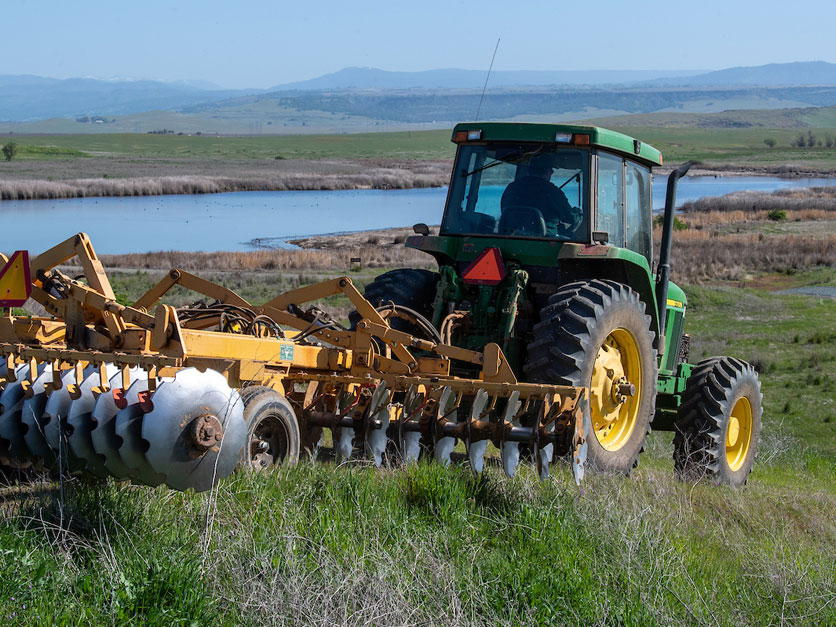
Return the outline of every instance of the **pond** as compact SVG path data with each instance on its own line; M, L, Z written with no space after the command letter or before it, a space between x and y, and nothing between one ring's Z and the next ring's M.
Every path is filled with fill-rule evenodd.
M446 196L446 188L428 189L387 190L247 192L197 195L80 198L47 200L0 201L0 251L7 253L24 248L34 252L46 249L79 231L89 234L98 253L105 254L167 250L200 251L244 251L267 247L287 246L287 240L303 236L404 226L420 222L439 224ZM804 187L836 184L834 179L784 179L768 177L689 177L680 181L677 196L678 204L701 197L721 195L742 190L771 191L786 187ZM653 202L656 209L663 209L666 178L658 177L654 185Z

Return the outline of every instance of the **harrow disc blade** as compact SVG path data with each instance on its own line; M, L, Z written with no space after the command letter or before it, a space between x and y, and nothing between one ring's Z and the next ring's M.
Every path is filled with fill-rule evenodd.
M16 403L0 415L0 431L3 435L0 439L0 456L8 460L8 465L19 468L25 468L30 466L32 461L23 437L23 426L21 422L23 399L19 399Z
M389 402L391 395L387 390L385 381L381 381L377 386L372 396L367 412L365 450L367 456L371 459L376 467L382 466L383 455L388 444L387 431L390 420L390 411ZM381 426L377 427L378 420Z
M17 381L9 383L0 394L0 456L8 461L10 465L26 464L28 453L23 436L24 427L21 422L22 412L22 405L25 397L21 379L28 377L29 371L28 365L17 367L16 372Z
M520 462L520 444L516 442L505 440L502 444L500 454L504 472L509 477L513 477ZM519 392L515 390L511 394L508 399L503 415L503 422L507 424L509 421L515 428L521 425L520 421L515 418L520 408Z
M584 399L583 419L581 422L580 429L576 426L573 441L572 470L576 485L580 485L585 473L585 467L588 451L587 437L592 433L592 428L590 418L589 404L588 400Z
M409 387L404 400L403 412L398 423L399 446L402 460L404 464L409 464L417 462L421 453L420 445L421 435L420 431L410 430L406 428L408 422L414 423L423 406L425 392L419 390L415 385Z
M471 468L477 474L482 473L484 466L484 456L487 449L488 441L484 439L473 441L470 426L473 422L481 418L489 399L488 394L484 389L480 389L477 393L470 410L470 419L468 423L468 435L466 439L465 444Z
M554 453L554 443L550 443L545 445L541 445L537 451L537 458L538 472L541 480L545 480L549 477L550 473L549 469L553 459ZM545 427L545 431L548 433L553 433L555 428L554 422L552 422Z
M154 471L165 476L166 485L179 490L193 489L198 492L208 490L235 470L247 438L247 427L243 417L243 403L237 391L230 388L225 377L212 369L202 372L195 368L188 368L178 371L174 379L163 381L152 396L153 410L142 418L141 434L149 446L145 456Z
M102 465L107 472L118 480L126 480L131 478L131 472L120 459L119 451L122 441L116 434L116 417L119 411L114 393L126 397L128 390L121 388L121 373L117 373L111 379L109 383L111 391L101 395L96 400L91 416L94 426L91 432L91 441L96 454L102 458ZM137 380L141 372L138 368L131 368L129 374L131 383Z
M449 387L445 387L442 391L438 404L438 416L439 420L446 420L452 422L457 422L456 395L454 391ZM434 457L436 461L445 466L449 465L451 461L450 457L456 445L457 438L448 436L438 437L436 432L436 438L434 449Z
M421 436L421 432L407 432L402 436L401 454L404 464L408 464L417 463L420 456L421 449L420 444Z
M145 456L148 445L142 438L141 432L142 422L145 412L139 401L140 394L148 391L148 380L138 379L130 387L126 395L127 406L117 413L115 420L115 433L121 443L119 450L119 463L113 464L109 458L106 463L106 468L115 476L125 476L116 474L126 468L128 476L133 480L155 488L164 482L165 477L155 472L148 463Z
M33 456L41 459L48 466L54 464L56 460L55 452L49 445L45 437L43 416L47 400L47 395L44 384L52 380L52 366L48 363L32 384L32 395L24 400L22 410L22 421L24 425L24 438L26 445Z
M98 455L93 446L91 434L95 426L92 417L92 412L96 402L96 398L93 393L93 387L101 382L98 371L94 371L85 378L80 387L81 396L71 402L68 412L67 421L69 435L67 439L71 452L85 464L85 471L101 479L107 478L109 474L105 468L103 456ZM110 364L106 366L108 380L116 375L116 367Z
M66 422L72 400L67 386L75 383L75 374L74 369L69 369L61 376L61 387L50 394L46 403L43 416L44 424L44 436L50 447L66 460L67 468L72 472L83 470L86 464L83 460L76 457L67 444ZM95 372L97 368L88 366L82 373L85 379Z
M338 433L338 436L335 447L335 455L336 463L339 464L344 462L350 459L353 451L354 429L349 427L342 427L337 429Z

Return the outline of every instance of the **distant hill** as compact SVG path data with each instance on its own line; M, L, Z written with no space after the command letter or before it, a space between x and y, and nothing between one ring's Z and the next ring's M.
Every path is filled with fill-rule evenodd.
M308 80L274 86L268 91L305 90L384 89L473 89L483 87L487 74L486 70L441 69L411 72L390 71L367 67L348 67L335 72ZM493 87L528 86L565 86L620 84L644 81L665 77L673 79L685 78L702 73L698 71L642 70L557 71L495 71L491 73L489 85Z
M329 132L437 127L472 118L478 108L486 72L470 70L445 69L416 72L393 72L372 68L346 68L335 73L266 90L227 90L198 81L165 82L142 80L57 79L34 76L0 76L0 128L5 132L125 132L145 132L165 129L177 132L244 133ZM724 69L708 73L648 71L504 71L492 73L479 118L485 120L554 121L633 114L715 113L731 110L759 110L836 106L836 65L819 61Z
M836 105L827 107L816 107L764 110L734 110L707 114L685 113L654 113L613 116L581 120L585 123L613 127L704 128L760 128L781 129L836 128Z
M87 78L58 79L27 75L15 76L0 76L0 121L26 121L57 117L113 116L158 109L175 109L204 102L217 101L254 91L207 89L183 82L173 83L144 80L103 80Z
M836 85L836 64L819 61L799 62L777 64L770 64L752 67L735 67L687 77L664 77L647 81L648 84L659 85L725 86L789 86L812 85Z

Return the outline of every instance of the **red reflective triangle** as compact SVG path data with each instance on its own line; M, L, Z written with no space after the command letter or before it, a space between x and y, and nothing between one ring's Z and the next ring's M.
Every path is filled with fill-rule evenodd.
M16 251L0 271L0 307L20 307L24 305L31 293L32 287L30 277L29 257L27 251Z
M504 264L499 249L492 247L484 250L467 268L462 275L463 282L467 284L486 285L497 285L503 280L506 274Z

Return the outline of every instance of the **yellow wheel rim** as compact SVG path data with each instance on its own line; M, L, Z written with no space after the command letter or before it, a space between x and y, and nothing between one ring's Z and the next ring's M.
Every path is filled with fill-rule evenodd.
M740 470L748 456L751 443L754 419L752 407L748 398L744 396L737 400L732 410L728 423L726 441L726 457L729 468L733 471Z
M634 432L638 420L641 402L643 381L640 354L637 341L631 332L623 328L617 328L609 334L597 354L590 383L590 408L593 427L597 440L606 451L617 451L626 444ZM634 391L629 389L632 384Z

